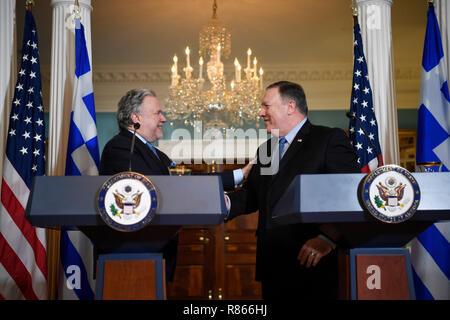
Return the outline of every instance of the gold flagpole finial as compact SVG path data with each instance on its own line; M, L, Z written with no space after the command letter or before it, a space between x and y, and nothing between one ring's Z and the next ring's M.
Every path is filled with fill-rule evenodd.
M356 0L352 0L352 6L351 4L352 14L354 17L358 16L358 10L356 2Z
M434 4L434 0L427 0L428 3Z
M35 5L35 1L33 0L26 0L25 3L25 8L30 11L31 11L33 6Z
M81 13L80 9L79 2L78 0L75 0L75 3L73 13L75 19L81 19Z

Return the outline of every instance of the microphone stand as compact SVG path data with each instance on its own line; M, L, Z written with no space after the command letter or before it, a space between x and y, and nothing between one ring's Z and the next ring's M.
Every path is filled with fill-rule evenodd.
M377 159L379 165L379 153L376 147L372 141L369 137L362 124L359 120L355 113L350 111L346 113L346 116L351 119L355 119L359 125L363 132L365 136L371 145L374 149ZM379 166L378 164L377 168Z
M134 123L133 125L134 129L132 141L130 150L129 165L129 171L132 171L131 168L132 157L134 152L135 141L136 131L137 130L140 128L140 124L138 123Z

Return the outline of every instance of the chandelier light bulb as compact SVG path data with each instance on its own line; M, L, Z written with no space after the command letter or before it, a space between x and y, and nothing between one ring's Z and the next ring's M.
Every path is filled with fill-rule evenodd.
M190 50L188 46L187 46L185 51L187 58L186 56L187 62L187 68L190 68Z
M200 57L199 60L199 81L203 80L202 79L203 67L204 62L202 57Z

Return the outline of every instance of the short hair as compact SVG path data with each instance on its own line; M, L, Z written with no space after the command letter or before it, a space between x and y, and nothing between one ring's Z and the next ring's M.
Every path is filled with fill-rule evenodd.
M306 116L308 112L308 108L304 91L302 87L298 84L292 82L286 81L281 81L271 84L265 89L278 88L280 95L283 100L289 99L293 100L296 104L296 106L300 113L304 114Z
M122 97L118 103L118 110L116 116L118 122L119 128L126 129L132 125L133 125L133 121L131 119L131 114L140 114L141 110L140 108L144 98L147 96L151 96L156 97L155 92L150 89L140 88L138 89L131 89Z

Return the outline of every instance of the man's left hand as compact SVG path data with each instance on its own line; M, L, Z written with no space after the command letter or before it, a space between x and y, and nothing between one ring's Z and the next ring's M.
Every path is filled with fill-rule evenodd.
M330 253L332 249L331 245L321 238L316 236L315 238L309 239L302 247L298 255L298 259L301 265L305 265L308 268L312 266L316 266L321 259L325 256Z

